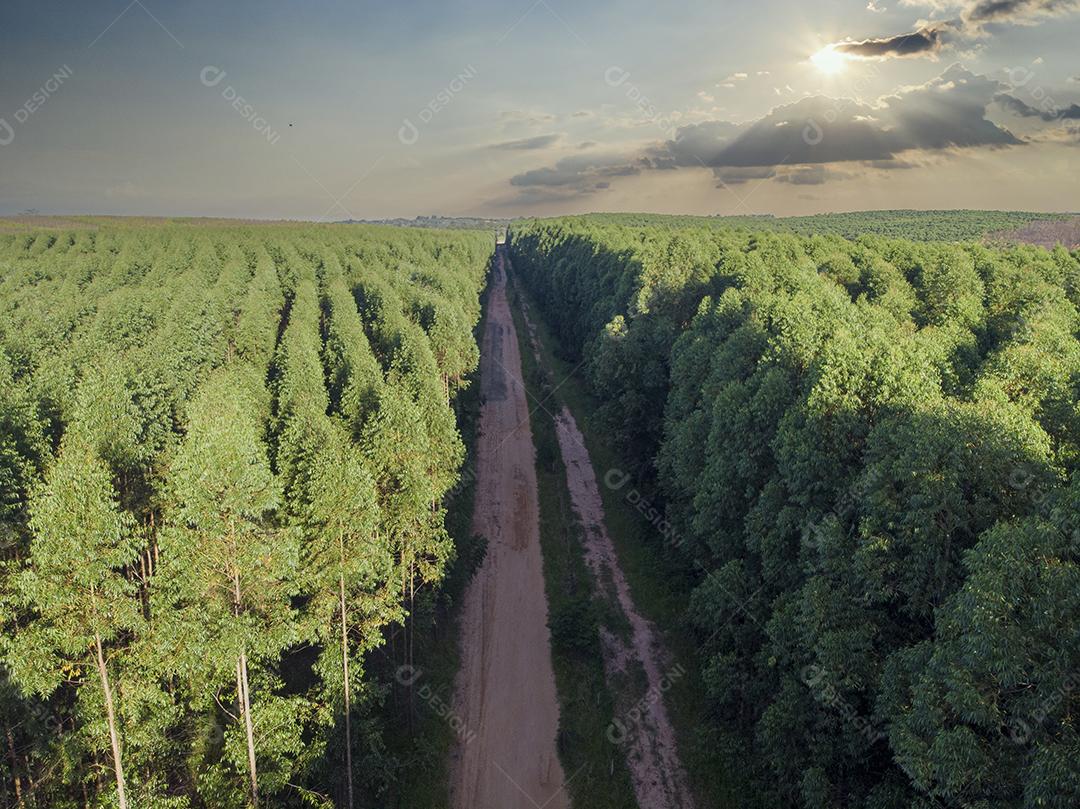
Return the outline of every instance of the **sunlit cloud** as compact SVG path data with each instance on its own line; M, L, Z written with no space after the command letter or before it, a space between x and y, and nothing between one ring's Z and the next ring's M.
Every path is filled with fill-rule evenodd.
M1080 0L969 0L957 18L931 23L919 23L915 30L899 34L866 38L861 40L849 39L834 43L830 47L836 51L855 58L878 60L919 57L936 58L942 49L960 40L989 36L991 25L1033 25L1052 17L1064 16L1080 10ZM937 11L948 7L931 2ZM869 10L878 10L870 0Z

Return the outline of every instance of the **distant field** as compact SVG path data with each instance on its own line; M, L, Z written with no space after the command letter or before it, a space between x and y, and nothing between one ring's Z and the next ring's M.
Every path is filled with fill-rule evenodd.
M1036 221L1015 229L988 234L988 239L995 242L1033 244L1051 249L1060 243L1071 250L1080 249L1080 217L1074 217L1066 220Z
M0 232L24 231L48 229L75 230L98 229L103 227L120 228L162 227L166 226L179 227L220 228L252 226L270 226L309 227L312 223L294 220L261 220L200 217L104 216L74 215L20 215L0 218Z

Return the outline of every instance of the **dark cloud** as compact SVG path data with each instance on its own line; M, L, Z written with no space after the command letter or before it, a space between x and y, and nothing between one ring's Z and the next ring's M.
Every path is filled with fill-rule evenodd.
M775 176L776 181L800 186L821 185L830 180L848 179L854 175L830 169L820 165L808 167L800 167Z
M1005 128L997 126L986 118L986 110L1001 89L1000 83L985 76L972 73L959 65L953 65L940 76L918 87L906 89L898 94L881 99L879 103L885 107L881 116L890 124L889 139L896 152L918 149L938 150L947 148L983 146L994 147L1017 145L1022 142Z
M621 155L574 155L560 160L552 167L545 167L524 172L514 176L510 181L511 185L522 188L535 187L558 188L573 192L589 192L609 186L603 184L610 178L639 174L641 169L634 159Z
M848 40L831 45L835 50L853 58L872 59L883 59L926 56L935 57L946 46L958 39L967 39L988 34L987 25L1012 25L1029 24L1043 18L1068 14L1080 9L1080 0L970 0L965 5L959 18L920 27L916 31L855 41Z
M666 151L677 165L688 166L701 165L710 166L719 164L715 162L717 157L729 144L732 138L743 129L740 125L725 121L710 121L686 126L677 130L675 139L667 143Z
M894 152L881 128L872 121L873 109L852 101L839 101L819 96L806 98L789 105L778 107L756 122L738 129L733 137L722 134L728 130L711 122L682 128L667 146L681 166L704 165L710 167L744 167L880 159L890 158Z
M963 14L963 19L970 23L978 24L989 23L1024 23L1040 17L1067 14L1080 8L1080 0L977 0L968 5Z
M1080 120L1080 105L1072 104L1062 107L1050 104L1040 108L1033 107L1020 99L1006 93L1000 93L994 98L1002 107L1022 117L1033 118L1038 118L1046 122L1051 122L1063 120Z
M665 148L679 166L738 167L814 164L854 161L890 161L900 152L923 149L936 150L957 147L1017 145L1021 142L1010 132L986 119L986 108L1002 89L999 83L954 64L939 77L923 85L909 88L883 99L873 106L850 100L810 97L776 108L759 120L743 127L725 122L707 122L681 128Z
M534 150L546 148L556 143L561 139L562 135L558 133L551 133L542 135L506 141L494 144L489 148L501 150Z
M644 169L661 170L673 170L678 168L679 166L675 158L666 154L663 150L652 149L649 153L638 160L638 164Z
M904 153L937 152L962 148L1001 148L1024 143L1008 130L986 119L987 110L1006 90L1003 84L954 64L938 77L922 85L903 89L872 104L815 96L777 107L758 120L743 125L725 121L709 121L681 127L674 138L633 155L585 153L562 159L552 167L534 169L511 179L514 186L559 188L590 193L613 178L651 170L704 167L712 170L718 186L772 179L794 185L817 185L844 177L836 164L853 164L852 170L897 170L913 167Z
M889 37L865 39L861 41L848 41L835 44L832 48L839 53L865 59L876 59L897 58L937 54L948 40L954 28L953 23L945 23L937 26L925 27L913 32Z

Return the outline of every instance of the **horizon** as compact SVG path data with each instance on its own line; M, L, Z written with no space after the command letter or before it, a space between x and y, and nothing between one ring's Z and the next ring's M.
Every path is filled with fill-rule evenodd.
M336 225L361 224L379 224L396 221L449 220L485 220L505 222L572 217L578 218L594 216L632 216L715 219L763 218L780 219L792 219L882 213L1021 213L1044 214L1048 217L1061 216L1080 216L1080 211L1064 210L1024 210L1001 208L867 208L788 215L764 212L753 214L732 214L680 212L658 212L643 210L614 211L594 210L570 214L561 213L500 217L470 216L435 213L419 214L412 216L393 216L358 219L317 220L297 218L263 218L239 215L233 216L210 216L199 214L162 214L150 213L128 214L113 214L28 211L0 215L0 220L41 219L71 219L159 220L166 222L177 220L206 220L210 222L231 222L267 224Z

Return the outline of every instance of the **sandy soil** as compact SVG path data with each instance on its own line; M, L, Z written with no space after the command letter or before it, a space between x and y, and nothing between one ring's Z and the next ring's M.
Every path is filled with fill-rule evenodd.
M689 809L693 804L685 772L678 757L674 730L664 705L664 696L673 681L684 673L665 662L667 657L652 625L636 610L625 575L619 565L614 546L605 526L603 506L595 474L580 432L571 413L564 406L556 416L556 428L573 507L584 529L586 562L593 576L596 590L617 605L629 624L630 630L627 638L602 630L601 637L605 671L609 683L621 682L636 669L644 672L646 683L644 692L619 700L622 710L617 710L615 730L609 737L626 747L627 763L640 809Z
M567 473L567 481L574 512L583 526L586 563L593 577L596 592L622 613L630 627L629 637L622 637L601 627L601 641L605 673L618 705L609 741L625 746L627 763L639 809L690 809L694 806L686 774L677 753L675 733L664 704L664 696L673 682L686 672L667 663L669 657L653 627L637 610L605 524L603 505L595 474L583 438L570 411L564 406L555 417L558 442ZM533 353L541 361L537 334L526 309L524 315ZM640 675L644 673L645 687L634 689L632 684Z
M558 713L539 540L539 519L535 456L522 377L519 348L507 300L503 249L492 282L481 354L483 403L477 452L478 475L473 528L488 540L486 560L466 590L462 616L462 662L456 683L454 710L465 726L452 763L451 800L457 809L498 809L538 806L548 809L566 809L569 804L564 788L564 774L556 752Z

